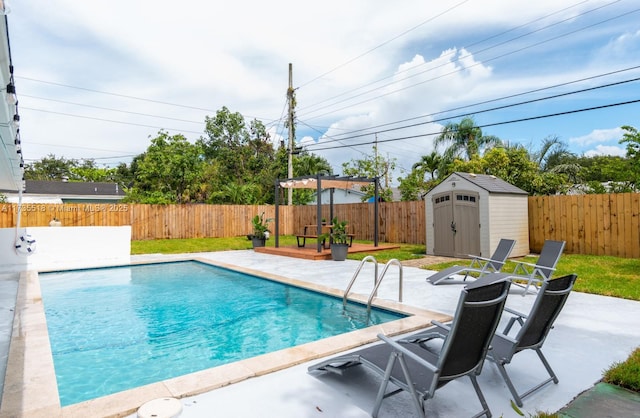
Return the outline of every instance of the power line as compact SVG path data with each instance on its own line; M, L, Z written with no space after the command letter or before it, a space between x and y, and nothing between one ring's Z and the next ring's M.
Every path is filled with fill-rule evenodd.
M297 88L301 88L316 81L337 70L363 57L387 44L391 43L393 41L400 38L422 26L438 18L468 2L470 0L463 0L463 1L430 18L411 28L388 40L345 62L322 74L305 83Z
M560 116L614 107L632 104L640 102L640 99L610 104L555 113L516 119L500 122L491 123L477 126L479 128L484 128L509 124ZM400 137L384 140L370 141L357 144L324 147L313 149L316 151L343 148L349 146L349 147L369 145L376 143L380 143L393 142L402 140L420 138L430 136L438 135L442 132L432 132L428 133Z
M210 109L187 105L174 103L152 99L145 98L117 93L93 89L54 82L41 80L23 76L16 76L16 78L46 84L68 88L96 93L141 101L171 106L203 111L210 112L216 112Z
M444 118L436 119L388 129L371 131L360 134L350 136L346 138L340 138L340 140L352 139L371 135L373 132L377 134L411 128L419 126L463 117L505 109L561 97L600 89L610 87L616 86L632 82L639 81L640 77L631 79L615 82L593 87L557 94L545 97L518 102L475 111L473 112L460 114ZM339 140L334 138L334 140L325 142L325 144ZM341 136L346 134L337 134ZM441 114L445 112L437 112ZM366 128L370 130L374 128ZM494 99L493 102L499 99Z
M192 131L180 129L161 127L149 125L107 119L87 116L70 114L66 113L33 108L27 107L22 107L20 108L34 111L55 114L65 116L80 118L112 123L128 125L142 127L152 128L162 130L181 132L191 133L198 134L202 134L203 132Z
M547 15L533 20L508 30L502 32L460 48L461 49L469 50L473 46L478 45L516 30L530 25L534 23L545 19L554 15L570 9L588 1L584 0L577 3ZM400 72L396 73L347 91L332 97L302 108L303 111L307 109L315 107L321 104L345 95L379 83L383 81L397 76L401 74L406 73L424 65L428 64L428 62L424 62L415 66L406 69ZM500 45L523 37L558 24L567 20L566 19L517 37L489 47L479 51L474 52L474 54L480 53L496 47ZM432 71L447 64L445 63L427 70L376 88L377 89L398 83L417 76L425 72ZM571 20L584 15L598 9L608 6L622 0L617 0L612 3L588 11L571 17ZM456 51L452 51L444 56L453 56ZM365 92L354 97L357 97L368 92ZM453 62L460 61L458 59ZM312 111L317 111L318 109Z
M324 113L307 118L313 119L322 117L366 103L422 85L463 71L467 71L471 68L481 65L542 45L586 30L638 12L640 8L638 8L604 20L570 31L566 33L513 50L504 53L471 65L448 72L389 92L336 109L331 110ZM388 83L390 84L374 89L370 90L340 101L333 105L345 102L375 91L379 90L383 87L387 87L396 83ZM330 107L331 105L326 106L311 112L312 113L322 109Z
M65 104L68 104L83 107L101 110L105 110L115 112L140 116L143 116L156 118L176 121L190 123L199 124L203 124L205 121L194 121L170 117L165 116L161 116L144 113L136 112L104 107L86 104L72 102L61 100L21 94L21 98L25 97Z

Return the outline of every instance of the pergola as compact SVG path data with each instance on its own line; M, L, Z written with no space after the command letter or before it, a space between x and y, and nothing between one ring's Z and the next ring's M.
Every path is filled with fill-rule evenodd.
M328 176L320 174L313 176L307 176L285 179L276 179L275 184L275 248L279 247L279 202L280 188L293 189L317 189L317 234L319 237L322 233L322 210L321 193L323 189L330 189L330 219L333 219L333 193L335 188L349 189L355 185L364 186L374 183L374 217L376 221L374 223L374 246L378 246L378 197L379 187L377 178L345 177L333 176ZM318 253L322 251L322 243L318 239L317 248Z

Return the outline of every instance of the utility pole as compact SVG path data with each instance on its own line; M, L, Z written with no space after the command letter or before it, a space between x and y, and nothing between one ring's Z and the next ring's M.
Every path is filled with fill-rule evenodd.
M292 160L294 147L294 92L292 80L292 64L289 62L289 84L287 92L288 104L289 111L288 112L288 178L293 178L293 164ZM293 189L288 187L288 205L292 206Z

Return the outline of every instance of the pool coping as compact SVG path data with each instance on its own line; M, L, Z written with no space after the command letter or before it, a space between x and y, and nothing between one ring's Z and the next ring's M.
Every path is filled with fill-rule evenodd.
M379 333L391 336L409 332L429 326L432 320L445 321L452 319L449 315L417 308L389 300L375 299L374 306L411 315L401 319L258 356L154 383L64 407L60 405L39 280L37 271L29 270L20 274L17 298L3 394L0 409L0 418L7 417L49 418L54 417L123 417L134 413L141 405L150 400L163 397L181 398L206 392L251 378L260 376L310 361L342 352L376 341ZM342 298L343 291L320 285L238 266L194 257L186 257L157 262L196 261L276 281ZM366 305L369 296L351 293L349 299ZM147 262L134 262L126 265L151 264Z

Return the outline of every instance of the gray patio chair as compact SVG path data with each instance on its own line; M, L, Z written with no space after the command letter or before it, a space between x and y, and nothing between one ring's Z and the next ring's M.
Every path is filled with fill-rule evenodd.
M506 280L488 285L462 289L453 321L449 326L437 323L429 330L447 328L447 333L439 332L425 333L425 338L418 343L406 340L394 341L381 334L377 336L384 342L360 350L330 359L309 367L309 372L318 371L326 371L342 374L345 369L358 365L364 365L384 377L377 395L372 417L377 416L384 398L405 391L409 392L419 416L425 417L424 406L426 401L433 397L437 389L449 382L463 376L469 376L483 410L475 416L491 417L491 413L476 379L481 370L490 342L494 334L501 315L508 292L510 282ZM441 338L443 341L439 351L427 345L425 339ZM389 382L399 388L387 393Z
M442 283L464 283L471 272L476 272L481 276L488 273L496 272L500 272L517 241L509 239L501 239L496 249L490 258L485 258L478 256L469 256L473 257L469 266L463 266L455 265L435 273L427 278L427 281L435 285ZM464 277L461 281L452 279L452 276L464 273Z
M516 282L514 284L523 288L523 295L527 294L530 287L533 286L537 289L540 284L550 279L561 256L565 245L565 241L546 240L544 243L538 259L535 264L523 262L518 262L510 276L511 280L526 280L525 286Z
M506 308L504 312L513 315L509 320L503 332L497 332L492 341L488 356L497 366L518 406L522 406L522 399L536 391L552 381L557 384L558 380L541 350L547 336L564 305L578 276L572 274L544 282L528 315ZM505 365L510 363L514 355L528 349L534 350L537 354L550 377L519 395L506 371ZM521 326L515 336L508 336L511 329L516 322Z

